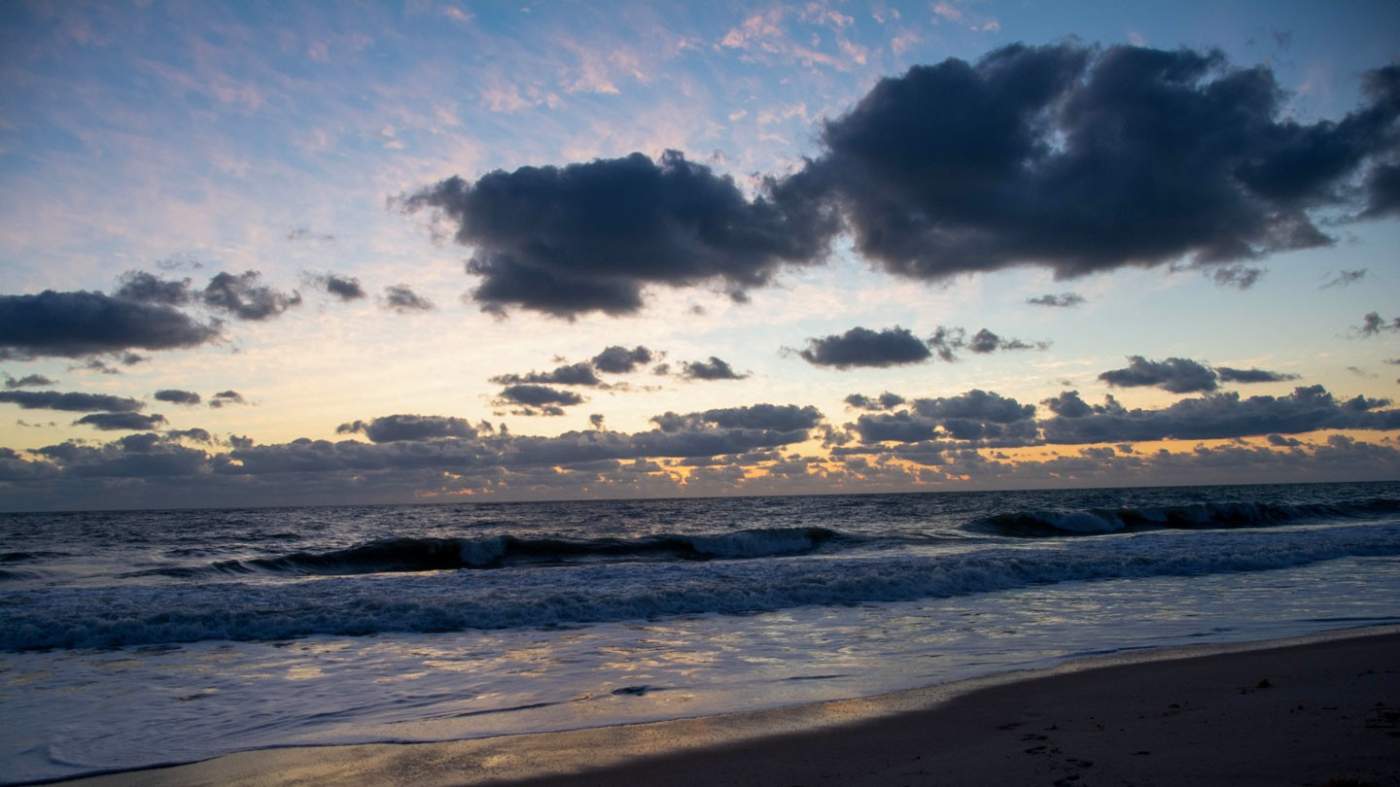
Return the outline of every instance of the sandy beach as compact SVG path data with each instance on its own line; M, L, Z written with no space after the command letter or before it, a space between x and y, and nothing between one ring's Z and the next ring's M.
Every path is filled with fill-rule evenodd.
M870 698L697 719L433 744L292 748L246 752L195 764L114 774L69 782L82 785L311 784L787 785L1034 784L1061 785L1299 785L1400 784L1400 634L1393 627L1252 646L1161 651L1078 660L1044 672L1018 673Z

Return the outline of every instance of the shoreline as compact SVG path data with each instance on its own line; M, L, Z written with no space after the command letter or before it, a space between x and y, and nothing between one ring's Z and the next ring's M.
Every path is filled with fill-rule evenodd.
M198 762L106 773L47 783L101 787L191 784L427 784L542 783L564 785L627 783L672 784L864 783L873 784L1016 782L1089 783L1148 783L1323 784L1329 779L1385 779L1373 783L1400 784L1400 625L1337 630L1287 639L1130 651L1072 659L1049 669L1009 672L869 697L666 721L429 743L387 743L275 748L238 752ZM1279 748L1289 754L1266 762L1249 752Z

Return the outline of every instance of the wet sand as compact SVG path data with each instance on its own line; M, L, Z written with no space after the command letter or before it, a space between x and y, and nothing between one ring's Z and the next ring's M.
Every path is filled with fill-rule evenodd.
M1269 644L1150 652L1082 660L1037 673L1018 673L870 698L677 721L444 743L290 748L239 753L189 765L112 774L68 783L85 785L500 784L583 785L1057 785L1400 785L1400 629L1391 627Z

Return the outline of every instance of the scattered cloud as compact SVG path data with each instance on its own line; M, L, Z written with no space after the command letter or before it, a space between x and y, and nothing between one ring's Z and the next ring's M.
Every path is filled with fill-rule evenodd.
M1077 293L1068 292L1057 294L1047 294L1027 299L1027 304L1058 308L1072 308L1085 303L1085 298Z
M409 287L403 284L387 286L382 297L382 302L385 307L400 314L429 311L435 308L433 303L424 297L417 294Z

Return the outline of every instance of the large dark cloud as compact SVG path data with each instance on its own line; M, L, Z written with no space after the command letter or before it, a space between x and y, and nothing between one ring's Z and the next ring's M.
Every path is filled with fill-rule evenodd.
M1130 356L1128 367L1106 371L1099 375L1099 379L1111 386L1122 387L1155 386L1174 393L1186 393L1216 390L1218 384L1216 375L1211 368L1194 360L1173 357L1160 361L1153 361L1140 356Z
M714 409L681 415L671 412L656 416L651 419L664 432L670 433L711 427L772 430L786 432L812 429L822 420L822 414L813 406L757 404L750 406Z
M840 203L860 251L893 273L926 280L1022 264L1041 264L1066 277L1130 264L1150 265L1188 258L1211 265L1332 242L1308 216L1314 208L1351 205L1347 181L1395 150L1395 121L1400 112L1396 65L1368 74L1366 104L1337 122L1298 123L1284 115L1286 97L1267 68L1233 69L1218 52L1168 51L1122 46L1101 50L1070 43L1037 47L1014 45L992 52L973 64L953 58L880 81L849 113L825 124L824 153L786 186L790 195ZM1368 210L1375 212L1384 192L1373 189Z
M177 389L162 389L155 392L153 398L159 401L188 406L196 405L201 402L201 396L196 392Z
M338 434L364 433L373 443L384 443L404 441L421 441L445 438L475 438L479 429L464 419L453 417L398 414L375 418L367 422L358 420L338 426L336 430Z
M200 324L187 315L167 305L141 302L88 291L60 292L48 290L35 295L0 295L0 356L24 358L42 356L76 357L102 353L115 353L137 348L152 350L192 347L213 340L218 334L216 328Z
M746 378L750 375L735 371L729 363L715 356L710 356L708 360L682 362L681 376L686 379L711 381L716 380L740 380Z
M928 345L907 329L897 326L877 331L857 326L844 333L809 339L807 347L798 353L802 358L814 365L846 369L854 367L885 367L923 362L932 355Z
M222 272L215 275L201 293L201 301L210 308L223 311L241 320L260 321L275 317L302 302L300 294L295 291L286 293L260 283L260 273L251 270L237 275Z
M102 411L107 412L134 412L143 409L143 403L136 399L111 395L76 392L36 391L0 391L0 403L14 403L25 409L43 409L76 412Z
M614 345L606 348L592 358L592 364L598 371L611 374L617 374L630 373L640 366L651 362L655 354L645 346L637 346L631 349L622 346Z
M1124 368L1106 371L1099 375L1099 379L1112 386L1121 387L1155 386L1174 393L1207 392L1217 390L1219 383L1263 383L1296 380L1298 375L1255 368L1243 369L1228 367L1214 367L1189 359L1172 357L1161 361L1150 360L1140 356L1128 356L1129 365Z
M891 442L913 443L938 438L957 441L971 441L989 445L1023 445L1036 442L1035 406L992 392L974 389L963 394L949 397L917 398L906 402L907 406L897 410L893 404L882 412L862 414L853 426L863 443Z
M1073 391L1061 395L1052 409L1060 415L1040 423L1046 440L1051 443L1109 443L1169 439L1220 439L1271 434L1293 434L1324 429L1400 430L1400 409L1384 409L1389 401L1359 397L1339 401L1321 386L1298 387L1289 396L1255 396L1244 399L1232 391L1181 400L1158 410L1127 409L1111 399L1103 406L1088 406Z
M142 431L155 429L166 423L166 419L161 414L147 414L132 412L113 412L109 413L94 413L86 415L74 421L74 425L88 425L100 430L113 431L123 430Z
M814 203L783 204L773 198L771 181L757 199L747 199L732 180L669 150L657 162L642 154L558 167L523 167L512 172L493 171L473 183L454 177L406 198L407 209L434 208L456 223L456 240L476 250L467 270L483 279L472 295L487 310L521 307L568 318L594 310L614 314L632 313L642 307L644 286L713 283L737 295L768 282L783 264L812 262L822 257L837 225L826 210Z

